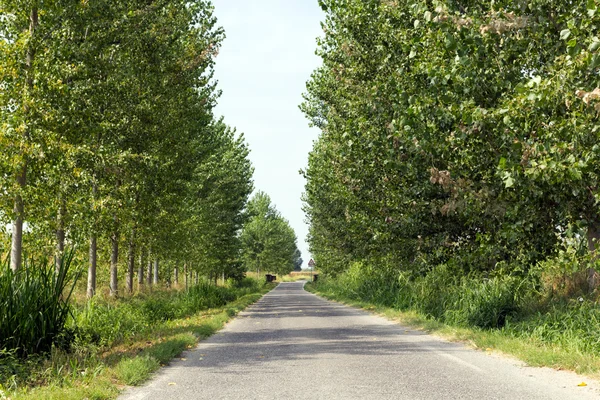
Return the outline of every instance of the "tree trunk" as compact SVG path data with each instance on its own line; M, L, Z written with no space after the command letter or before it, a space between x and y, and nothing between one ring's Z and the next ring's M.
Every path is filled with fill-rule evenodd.
M60 202L61 202L59 209L57 220L56 241L57 239L56 247L55 264L55 268L58 273L62 266L64 256L65 244L65 229L66 207L65 200L61 198Z
M110 277L110 297L118 297L118 267L119 245L119 236L118 229L116 226L111 239L112 249L111 254Z
M199 273L196 271L194 272L195 276L195 285L198 285L199 283Z
M184 265L184 273L185 289L187 292L188 288L188 282L189 276L188 267L187 263L185 264Z
M179 282L179 269L177 265L175 265L174 270L174 286L177 286Z
M11 254L11 269L15 272L21 267L22 261L23 223L24 219L24 201L20 192L26 188L28 166L27 155L23 153L23 159L16 175L16 182L20 191L15 195L13 208L14 216L12 223ZM30 27L29 25L30 40L27 49L25 64L26 76L26 93L31 93L34 86L34 68L35 50L32 43L38 23L38 12L37 7L33 7L30 14ZM25 117L25 129L23 135L23 140L28 141L31 136L28 118L30 111L29 105L25 103L23 109ZM24 97L28 97L25 93Z
M145 249L141 249L139 256L138 280L138 285L140 289L144 283L144 279L145 255Z
M136 231L135 226L132 230L130 239L129 243L128 256L128 263L127 280L126 278L127 284L127 290L129 294L133 294L133 286L135 263L135 249Z
M159 282L159 275L158 277L159 269L159 261L157 257L154 262L154 267L153 282L156 286Z
M147 283L150 288L152 284L152 262L149 256L147 267Z
M96 279L97 257L97 240L95 235L91 235L90 239L89 256L88 278L87 285L87 296L89 300L95 295L96 289Z
M597 260L598 256L597 250L600 245L600 223L596 222L590 222L588 226L587 235L588 244L588 248L592 258L592 262ZM598 273L594 268L590 266L587 271L587 282L589 291L592 292L597 288L598 284Z

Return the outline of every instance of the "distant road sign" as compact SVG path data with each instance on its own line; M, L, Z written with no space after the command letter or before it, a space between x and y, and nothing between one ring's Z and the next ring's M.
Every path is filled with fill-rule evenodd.
M309 263L308 261L308 266L310 267L314 267L316 265L314 260L312 259L310 259Z

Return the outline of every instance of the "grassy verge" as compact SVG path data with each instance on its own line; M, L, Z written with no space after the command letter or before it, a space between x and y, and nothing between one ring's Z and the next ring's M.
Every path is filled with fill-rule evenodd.
M443 323L412 310L404 311L371 302L362 301L335 290L329 285L309 284L304 287L309 291L329 299L373 312L408 326L428 332L452 341L459 341L467 343L476 349L489 352L497 352L515 357L532 366L542 366L568 370L587 375L596 380L600 380L600 355L592 350L588 351L574 350L576 346L572 343L577 338L569 338L565 328L563 338L558 337L552 338L547 333L547 314L532 315L516 324L509 324L505 327L500 329L485 329L473 327L459 327Z
M186 317L157 321L149 328L115 341L109 346L95 347L88 345L74 348L67 352L54 349L49 357L36 359L32 358L24 362L15 360L14 365L10 365L11 357L4 357L0 368L11 368L18 372L19 368L27 371L28 379L25 385L16 381L17 373L14 382L4 382L4 387L0 384L0 400L41 399L79 399L115 399L124 385L137 385L143 383L162 365L166 365L183 351L192 348L201 340L211 335L223 327L225 323L242 310L259 299L267 292L272 289L274 285L267 285L252 293L247 293L223 306L205 310Z

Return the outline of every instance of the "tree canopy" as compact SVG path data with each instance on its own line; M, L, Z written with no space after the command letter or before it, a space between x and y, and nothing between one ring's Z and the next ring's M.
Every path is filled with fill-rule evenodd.
M249 202L247 208L248 220L241 231L242 251L244 264L247 270L252 270L268 272L284 275L292 271L296 267L300 253L297 247L297 239L294 231L287 220L283 218L271 203L271 198L265 193L259 190Z
M323 130L310 155L305 200L310 226L310 247L321 270L332 273L344 270L350 260L374 260L391 268L425 273L436 265L449 264L463 273L526 269L564 248L568 237L587 236L592 254L599 236L598 137L600 42L598 38L598 4L593 1L567 2L552 0L516 1L466 1L320 0L326 15L318 50L324 65L313 73L301 108L314 126Z

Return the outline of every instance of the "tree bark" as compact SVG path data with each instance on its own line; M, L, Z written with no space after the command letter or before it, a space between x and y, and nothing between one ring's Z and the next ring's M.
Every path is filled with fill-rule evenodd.
M589 251L591 255L592 262L597 260L598 256L598 251L597 251L600 246L600 223L596 222L590 222L588 226L587 234L588 246ZM592 292L597 288L598 284L598 273L594 268L590 266L587 271L587 282L589 291Z
M133 294L133 286L135 263L135 249L136 231L136 227L132 228L131 236L129 241L128 258L128 267L126 283L127 283L127 290L129 294Z
M147 269L147 283L150 288L152 284L152 262L149 256L148 260Z
M144 277L145 257L145 249L141 249L139 256L138 280L138 285L140 289L143 284L144 284Z
M195 276L195 285L198 285L199 283L199 273L196 271L194 272Z
M154 267L153 282L156 286L159 282L159 275L158 277L159 269L159 261L157 257L154 262Z
M111 241L112 249L111 254L110 277L110 297L118 297L118 268L119 246L119 238L118 227L116 227L111 237Z
M186 262L184 265L184 276L185 286L186 292L188 289L188 281L189 277L188 266Z
M89 259L88 275L87 290L87 296L89 300L95 295L96 291L96 283L97 261L97 243L96 230L97 226L96 221L96 216L92 215L93 220L92 231L90 236ZM92 198L95 208L95 202L97 198L97 184L94 182L92 185Z
M56 241L57 239L56 247L55 264L55 268L58 273L62 267L63 260L64 256L65 244L65 226L66 210L66 206L64 198L60 200L60 204L59 209L57 220Z
M97 239L94 234L90 236L89 259L88 275L87 288L87 296L89 300L95 295L96 289L96 279L97 257Z
M179 269L177 265L175 265L174 270L174 285L177 286L179 282Z
M25 188L27 183L27 178L28 163L26 154L22 154L23 159L16 175L16 182L20 192L15 195L13 208L14 216L12 223L11 254L11 259L10 263L11 269L15 272L20 269L22 262L23 225L24 219L24 202L21 193ZM31 136L30 127L27 120L30 111L30 107L28 103L27 94L32 92L34 85L34 71L35 49L32 42L38 23L38 12L37 7L33 7L30 14L30 27L29 25L30 40L27 49L25 64L26 76L26 85L24 97L25 102L23 108L25 119L25 129L23 135L23 140L28 141Z

